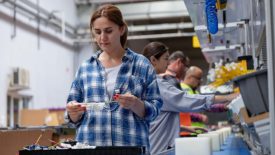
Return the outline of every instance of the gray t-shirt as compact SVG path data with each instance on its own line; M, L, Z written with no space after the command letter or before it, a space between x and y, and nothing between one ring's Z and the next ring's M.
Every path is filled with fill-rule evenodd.
M150 125L150 132L149 139L150 141L151 155L157 154L166 150L170 147L174 147L175 138L179 137L180 125L179 116L179 112L199 112L210 108L210 106L213 102L214 95L190 95L175 86L175 79L172 78L168 79L161 76L157 76L157 80L160 92L161 97L163 101L163 105L161 111L159 115Z

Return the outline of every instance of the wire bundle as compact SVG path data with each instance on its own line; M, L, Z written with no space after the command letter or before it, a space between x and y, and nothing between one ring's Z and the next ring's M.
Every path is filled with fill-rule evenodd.
M216 4L216 0L206 0L205 7L206 17L207 21L207 25L208 31L212 34L216 34L218 31L218 20L217 13Z

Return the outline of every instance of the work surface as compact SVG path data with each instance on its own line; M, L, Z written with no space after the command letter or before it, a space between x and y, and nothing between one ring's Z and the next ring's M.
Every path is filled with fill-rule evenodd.
M236 137L232 135L230 136L229 136L225 143L225 144L222 145L221 150L222 151L219 151L213 152L213 155L251 155L251 154L247 145L243 140L241 137Z
M221 151L216 151L212 152L212 155L251 155L250 151L247 145L243 140L242 138L237 136L232 135L228 137L225 143L221 147ZM173 149L169 150L171 151L166 151L162 153L158 154L159 155L175 155L175 150Z

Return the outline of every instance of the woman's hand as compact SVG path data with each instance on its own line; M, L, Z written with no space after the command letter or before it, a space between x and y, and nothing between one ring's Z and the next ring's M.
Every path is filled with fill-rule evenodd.
M220 103L224 102L225 103L229 103L234 99L239 96L240 93L231 93L233 94L225 95L215 95L214 99L214 103Z
M129 93L125 93L127 94L122 94L116 95L116 99L114 100L118 101L121 107L127 109L131 110L135 105L139 103L139 101L137 97Z
M238 97L240 94L241 93L236 92L238 93L234 93L227 95L227 99L229 103L230 102L234 99Z
M66 109L70 118L73 122L77 122L79 120L86 109L87 108L83 105L75 101L73 101L69 102L66 106Z
M129 93L125 93L127 94L122 94L116 95L115 100L119 103L122 108L128 109L132 111L138 115L138 116L143 117L144 117L145 113L145 109L144 104L140 99L133 95Z

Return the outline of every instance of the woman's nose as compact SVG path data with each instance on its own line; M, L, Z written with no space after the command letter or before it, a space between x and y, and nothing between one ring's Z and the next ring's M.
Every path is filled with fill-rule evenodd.
M106 40L107 36L106 33L102 32L100 35L101 40Z

